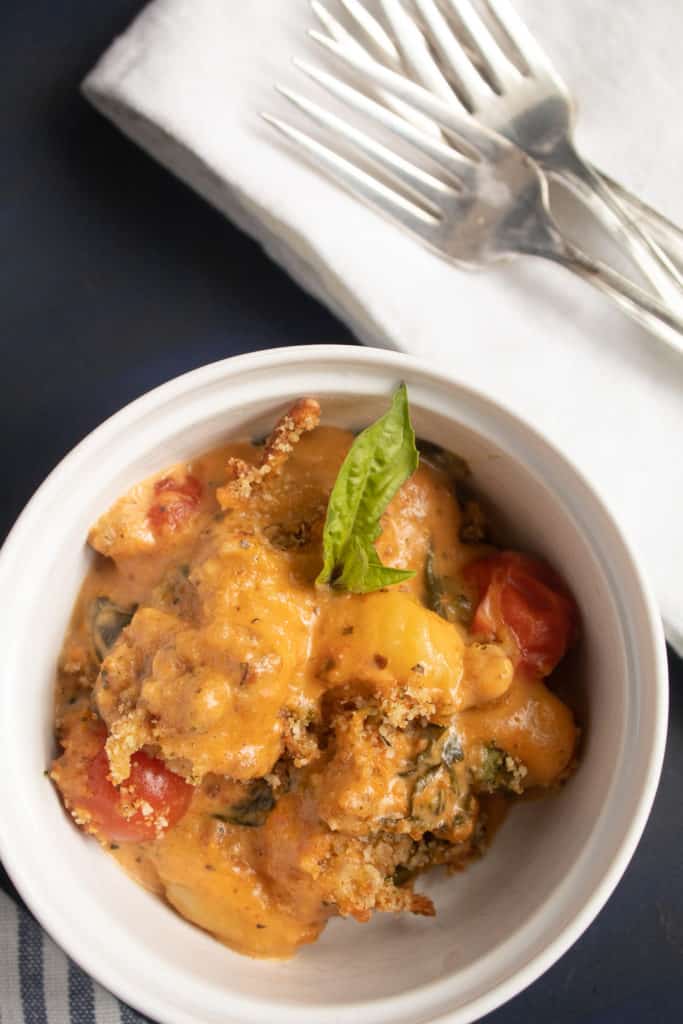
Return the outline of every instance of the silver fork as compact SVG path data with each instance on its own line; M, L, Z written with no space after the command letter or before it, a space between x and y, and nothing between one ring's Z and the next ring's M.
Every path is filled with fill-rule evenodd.
M437 167L442 177L429 172L351 124L299 94L279 86L279 91L314 121L350 146L359 157L371 163L373 174L280 118L263 113L265 119L304 150L305 154L357 196L410 231L433 250L453 262L476 268L517 253L544 257L567 267L616 301L633 318L683 352L683 321L660 302L608 267L592 260L564 238L548 211L546 178L519 147L477 123L471 116L366 56L316 32L315 39L369 82L417 113L437 123L461 147L459 151L332 75L299 60L296 65L341 102L414 147Z
M511 140L536 160L546 173L564 182L589 206L600 221L624 243L637 265L663 298L683 313L683 277L675 261L683 268L683 234L675 225L594 169L577 152L572 139L574 108L569 92L550 61L507 0L485 0L497 22L526 68L523 74L505 54L469 0L443 0L460 21L461 30L468 34L467 44L463 44L434 0L413 0L423 30L455 85L457 96L427 48L417 43L417 23L396 0L380 0L395 37L395 42L360 0L339 0L354 22L368 52L394 70L406 72L437 95L460 103L482 123ZM360 45L317 0L312 0L312 8L332 37L349 45Z

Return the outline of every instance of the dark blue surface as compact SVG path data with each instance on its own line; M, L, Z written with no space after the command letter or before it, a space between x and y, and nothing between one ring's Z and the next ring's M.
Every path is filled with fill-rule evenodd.
M254 245L124 139L78 97L77 83L98 55L143 4L138 0L6 0L0 20L0 136L3 145L0 160L0 336L3 396L0 408L0 460L4 480L0 535L4 534L35 487L67 450L110 413L149 388L193 367L233 354L278 345L353 341L344 327L287 279ZM596 922L564 958L521 996L486 1018L487 1024L527 1024L541 1020L553 1024L678 1024L683 1018L683 663L671 655L671 723L663 779L649 826L624 880Z

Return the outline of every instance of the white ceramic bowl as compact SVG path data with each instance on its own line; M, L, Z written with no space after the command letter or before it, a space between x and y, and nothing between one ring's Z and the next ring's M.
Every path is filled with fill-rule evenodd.
M642 832L654 796L663 755L667 710L666 663L660 617L634 557L611 515L575 468L534 430L488 398L408 358L378 350L323 346L262 352L213 364L174 380L123 409L94 432L57 467L27 506L7 541L0 560L2 674L0 684L0 855L24 899L47 930L87 971L122 998L161 1022L292 1024L416 1024L470 1022L520 991L560 956L595 917L624 871ZM487 857L459 877L426 876L422 883L437 904L436 920L378 915L368 926L336 919L318 942L287 963L255 961L236 955L187 923L134 883L67 819L43 770L52 755L52 691L55 662L88 556L83 542L89 525L127 486L166 465L239 435L262 432L293 397L308 393L322 399L325 421L356 427L376 417L399 379L407 380L416 432L465 456L480 488L502 510L517 543L547 556L566 576L583 611L583 641L575 672L585 684L590 712L579 771L558 796L514 808Z

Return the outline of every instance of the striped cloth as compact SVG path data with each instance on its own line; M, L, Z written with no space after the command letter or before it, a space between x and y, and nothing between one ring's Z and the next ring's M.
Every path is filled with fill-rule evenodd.
M121 1002L89 977L48 937L25 907L0 865L0 1024L150 1024L148 1019Z

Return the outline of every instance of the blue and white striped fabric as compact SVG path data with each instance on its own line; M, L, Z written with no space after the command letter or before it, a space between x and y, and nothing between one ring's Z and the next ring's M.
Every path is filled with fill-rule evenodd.
M150 1024L147 1018L122 1003L83 972L45 933L21 902L0 866L0 1024Z

